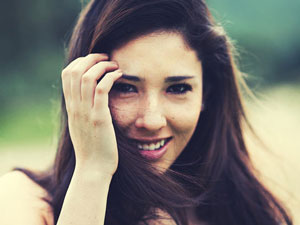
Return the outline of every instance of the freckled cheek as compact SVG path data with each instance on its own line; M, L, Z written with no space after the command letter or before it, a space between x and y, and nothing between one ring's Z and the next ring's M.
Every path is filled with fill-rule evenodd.
M129 102L125 100L120 100L110 99L109 104L110 109L113 120L115 120L119 126L124 127L128 126L136 121L135 120L135 119L137 115L137 106L135 103Z

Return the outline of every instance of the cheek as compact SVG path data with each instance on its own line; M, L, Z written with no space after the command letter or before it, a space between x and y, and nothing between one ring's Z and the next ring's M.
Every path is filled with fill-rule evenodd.
M135 121L136 113L136 106L133 104L132 103L130 104L124 100L117 99L112 97L110 97L109 100L109 106L112 118L120 127L126 127L128 126Z
M200 110L192 109L183 109L185 110L180 109L177 114L174 114L172 123L171 121L169 126L172 126L172 130L175 137L174 142L175 147L177 154L180 154L183 150L190 140L195 130L200 114Z
M174 122L172 123L174 127L174 128L177 132L182 134L191 135L193 132L197 124L200 112L198 113L189 113L177 114L176 118L175 116L174 118Z
M173 129L182 134L186 132L188 136L192 131L192 134L196 126L200 115L201 107L201 103L192 101L193 102L186 102L185 104L174 106L174 104L170 111L169 109L170 120L170 124L172 124L173 128Z

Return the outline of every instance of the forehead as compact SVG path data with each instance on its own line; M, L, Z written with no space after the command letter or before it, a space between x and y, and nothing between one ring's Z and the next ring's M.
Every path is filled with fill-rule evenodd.
M173 32L162 32L158 33L153 33L139 37L128 42L112 52L111 59L117 61L123 72L138 75L142 73L154 73L157 71L167 73L172 73L173 75L185 73L194 73L197 71L201 70L201 63L197 56L197 52L188 46L181 34Z

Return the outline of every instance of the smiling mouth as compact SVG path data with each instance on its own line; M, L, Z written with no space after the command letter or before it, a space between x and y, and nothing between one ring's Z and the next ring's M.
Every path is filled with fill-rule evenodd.
M172 138L173 137L168 137L170 138L159 139L161 140L145 141L135 139L134 141L136 146L139 150L146 151L152 151L159 150L165 146Z

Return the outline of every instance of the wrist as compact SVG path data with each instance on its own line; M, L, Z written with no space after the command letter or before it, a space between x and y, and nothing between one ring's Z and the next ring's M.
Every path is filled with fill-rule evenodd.
M73 177L79 177L79 178L89 182L100 181L107 182L105 183L110 183L113 175L111 172L109 172L102 168L99 168L99 166L94 166L90 164L90 165L80 163L76 163L75 169L74 172Z

